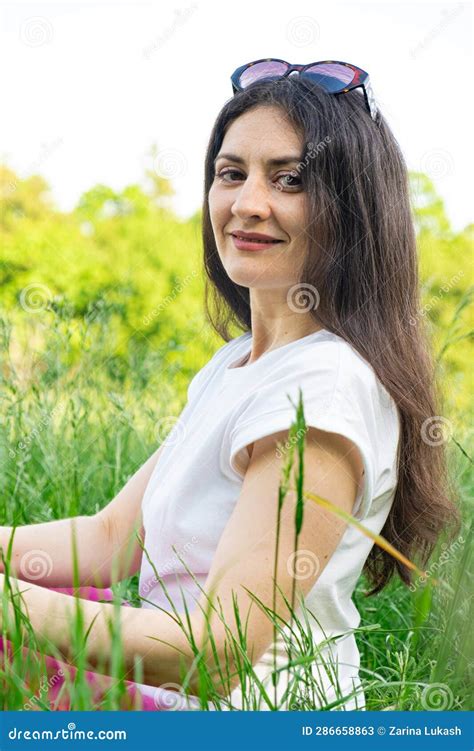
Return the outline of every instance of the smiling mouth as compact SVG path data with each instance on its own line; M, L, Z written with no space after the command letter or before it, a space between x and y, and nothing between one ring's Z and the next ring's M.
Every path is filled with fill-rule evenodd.
M285 241L274 239L264 240L259 238L245 237L235 234L231 234L235 246L238 250L247 251L258 251L267 249Z

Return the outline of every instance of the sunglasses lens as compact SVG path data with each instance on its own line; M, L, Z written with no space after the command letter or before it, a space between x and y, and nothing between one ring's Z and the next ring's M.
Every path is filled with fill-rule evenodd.
M352 82L355 76L355 72L351 68L335 63L326 63L311 67L304 71L304 77L310 78L313 82L321 86L330 93L335 93L343 89Z
M244 70L239 79L240 86L244 89L255 82L264 79L278 78L285 73L288 67L285 63L274 61L264 61L255 64Z

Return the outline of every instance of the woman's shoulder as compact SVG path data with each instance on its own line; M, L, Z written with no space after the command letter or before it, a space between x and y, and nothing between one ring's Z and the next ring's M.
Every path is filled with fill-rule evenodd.
M327 372L331 377L346 386L351 382L361 380L365 383L375 384L377 378L374 368L351 343L336 333L326 330L322 330L311 336L294 343L298 345L294 350L286 351L279 364L281 368L288 368L292 367L295 373L314 369L315 372Z
M401 425L399 408L377 374L374 366L349 342L337 334L328 333L305 346L306 354L305 362L312 361L316 377L317 390L330 394L325 412L318 415L317 427L342 434L354 441L359 447L367 465L367 474L371 476L375 495L381 490L395 486L397 473L397 456L401 432ZM311 383L311 373L305 382Z
M296 378L301 374L314 375L321 385L326 382L334 396L334 402L350 403L355 400L369 410L378 407L382 410L387 410L395 416L397 412L395 403L375 371L374 365L370 362L349 342L341 336L333 332L325 330L313 339L309 338L293 353L286 353L285 362L280 363L282 368L293 369Z

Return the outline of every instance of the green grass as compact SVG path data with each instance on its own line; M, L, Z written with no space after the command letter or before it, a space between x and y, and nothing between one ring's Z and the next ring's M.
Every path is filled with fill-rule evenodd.
M0 458L2 469L0 525L21 525L97 512L113 498L164 437L156 434L160 415L178 415L185 403L185 394L174 387L173 375L179 371L179 361L131 340L125 357L116 361L107 313L73 323L53 311L43 311L41 323L33 319L29 328L12 326L12 319L1 321L2 388ZM473 618L470 608L472 584L470 520L473 476L467 415L447 415L456 428L448 447L451 475L456 485L464 519L459 544L445 548L441 539L430 563L443 586L436 586L430 577L411 591L395 579L376 597L364 598L367 583L362 576L353 597L361 615L361 628L355 633L361 654L361 676L369 710L471 709L469 686L473 662L468 635ZM7 584L2 605L15 602L13 644L15 658L0 671L1 709L48 708L44 687L47 676L42 658L43 646L38 644L19 600ZM116 680L102 705L93 704L90 688L85 678L84 633L79 598L70 630L78 671L75 682L66 688L72 697L72 709L119 709L124 696L123 663L120 634L111 623L111 661L107 670ZM305 626L293 615L295 642L287 647L291 674L299 662L304 674L293 682L293 709L312 709L317 690L306 666L315 646L305 640ZM290 472L295 473L299 493L298 518L295 527L295 548L302 514L301 431L296 446L287 456L279 500L283 504ZM196 667L201 679L203 709L209 701L220 707L216 678L227 681L225 664L220 676L210 675L205 658L195 645ZM242 682L247 685L253 670L247 656L245 624L241 623L238 639L228 638ZM123 598L139 606L137 575L113 586L117 596L116 609ZM263 697L254 676L246 696L249 709ZM274 611L266 610L276 633L282 626ZM263 699L271 709L278 709L272 690ZM193 645L187 617L176 614ZM295 409L295 431L304 424L304 415ZM141 681L140 666L128 679ZM289 605L294 612L296 603L293 591ZM20 647L27 645L33 648L24 656Z

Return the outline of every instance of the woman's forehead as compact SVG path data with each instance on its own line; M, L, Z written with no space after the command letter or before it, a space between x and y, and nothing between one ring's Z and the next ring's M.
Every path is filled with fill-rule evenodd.
M265 152L265 161L273 158L278 159L286 155L295 155L300 153L303 139L294 126L281 112L278 108L260 107L245 113L241 115L229 125L224 137L219 153L226 152L231 152L236 155L245 156L243 152L259 150L263 158Z

